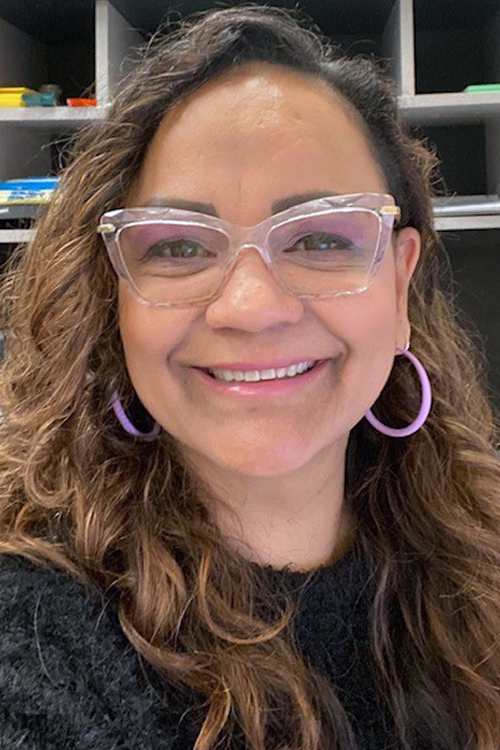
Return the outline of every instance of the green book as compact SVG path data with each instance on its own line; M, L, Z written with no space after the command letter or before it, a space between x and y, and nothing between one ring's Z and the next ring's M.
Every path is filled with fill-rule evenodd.
M496 84L487 84L471 85L467 86L464 90L465 93L483 93L500 91L500 83Z

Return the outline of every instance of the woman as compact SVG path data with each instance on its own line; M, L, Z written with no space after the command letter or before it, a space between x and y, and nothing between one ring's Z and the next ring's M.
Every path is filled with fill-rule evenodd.
M347 59L314 29L282 10L250 5L208 12L154 43L115 100L106 121L85 131L30 247L13 255L1 289L8 351L2 374L4 415L1 442L1 689L4 748L252 748L256 750L498 748L500 741L497 635L500 618L500 467L495 451L496 428L473 344L456 323L453 304L439 287L439 240L433 228L430 194L438 159L402 127L394 86L369 58Z

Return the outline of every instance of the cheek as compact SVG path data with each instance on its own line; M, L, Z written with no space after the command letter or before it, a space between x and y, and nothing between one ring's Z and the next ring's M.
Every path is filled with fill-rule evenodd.
M154 343L157 338L155 327L148 318L148 311L132 299L126 291L121 291L119 295L119 327L127 365L129 372L134 368L134 363L139 359L153 357L153 351Z
M338 341L342 360L340 378L341 400L358 414L359 418L376 400L388 378L394 362L397 325L396 304L393 284L387 284L381 276L366 292L356 295L335 298L331 300L318 300L314 305L316 314L334 340Z
M132 382L139 395L148 390L147 384L150 384L155 375L165 378L165 362L183 339L190 322L190 316L183 310L175 310L148 308L136 301L125 289L119 291L118 305L119 309L119 325L126 364Z
M395 333L397 318L396 302L393 284L387 283L381 278L363 293L334 298L330 300L318 300L310 303L318 318L334 337L344 343L345 348L353 354L360 352L375 351L381 347L391 352Z
M388 252L382 266L366 291L357 295L348 296L344 297L338 311L339 315L339 323L348 334L352 346L361 351L372 352L375 358L379 351L381 357L386 357L388 352L391 355L395 353L395 338L397 327L397 313L395 271L392 253Z

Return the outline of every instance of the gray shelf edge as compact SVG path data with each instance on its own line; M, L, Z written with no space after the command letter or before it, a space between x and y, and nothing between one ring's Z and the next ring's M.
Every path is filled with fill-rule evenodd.
M500 229L500 215L487 215L483 216L464 216L442 217L436 217L434 221L434 227L438 232L447 231L473 230L492 229ZM0 229L0 244L13 244L25 242L29 242L34 235L35 230L31 229L20 230L4 230Z
M491 117L500 117L500 93L468 94L458 92L456 93L419 94L413 96L403 94L398 96L398 106L404 120L411 123L420 124L438 123L444 125L448 123L453 124L459 122L482 122ZM79 127L95 121L100 121L106 118L108 106L101 106L85 108L58 107L48 108L28 107L0 108L0 125L27 125L41 129L48 126Z
M398 106L406 122L427 124L436 123L442 124L462 122L483 122L488 118L494 116L500 117L500 92L473 94L461 92L450 92L452 93L418 94L414 96L402 95L398 97Z
M434 226L437 231L483 230L484 229L500 229L500 215L478 215L474 216L460 216L436 217L434 221Z
M35 230L31 229L0 229L0 244L14 244L18 243L27 242L31 240L35 233Z
M48 126L80 127L92 122L106 119L107 107L103 106L78 108L74 107L59 106L57 107L0 107L0 125L28 125L42 128Z

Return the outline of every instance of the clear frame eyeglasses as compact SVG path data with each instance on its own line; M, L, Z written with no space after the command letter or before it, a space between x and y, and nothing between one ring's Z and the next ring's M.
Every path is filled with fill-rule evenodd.
M402 213L391 194L360 193L319 198L293 207L269 217L254 227L241 227L213 216L177 208L127 208L107 212L101 218L97 230L102 235L113 267L118 276L128 282L136 299L147 306L174 307L205 305L218 297L236 264L240 253L246 248L256 248L276 282L287 292L301 298L325 298L362 292L366 290L381 264L389 246L394 225Z

